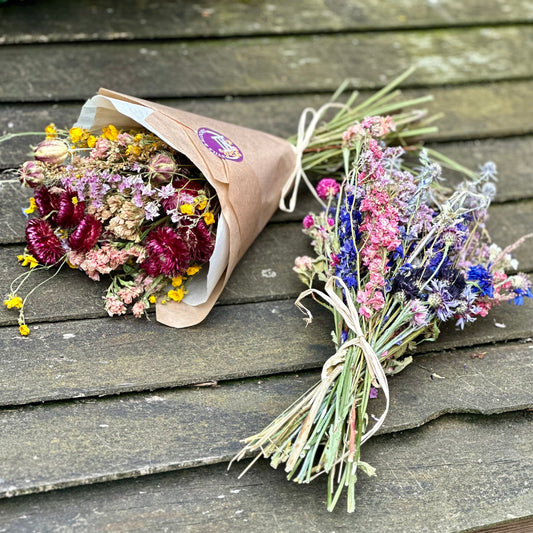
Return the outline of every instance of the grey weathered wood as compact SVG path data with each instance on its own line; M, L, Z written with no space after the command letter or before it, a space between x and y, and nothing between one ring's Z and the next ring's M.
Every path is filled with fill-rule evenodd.
M459 531L531 515L531 415L444 416L418 429L375 438L363 447L364 458L378 468L379 478L359 480L356 515L346 515L342 500L335 515L324 512L325 480L304 488L284 481L284 476L259 463L240 483L236 478L241 466L225 474L225 465L195 466L227 459L238 449L237 438L258 429L318 375L317 370L331 351L328 313L318 310L316 323L305 330L291 299L302 288L290 271L292 256L308 246L296 223L311 203L304 197L297 213L276 219L244 261L223 298L234 305L217 306L205 323L185 331L170 330L151 322L103 318L99 287L73 272L46 294L47 304L34 318L31 337L21 338L13 325L0 328L0 385L5 403L65 399L40 405L0 408L0 476L4 489L39 490L82 483L90 485L0 500L0 531L289 531L303 526L310 531ZM498 242L532 230L532 73L532 8L530 0L358 1L303 0L299 2L214 0L110 3L98 0L32 2L12 1L0 8L1 132L41 129L50 121L69 127L83 102L101 84L198 112L285 136L293 133L302 108L319 105L344 77L355 75L357 87L373 89L415 62L420 72L408 82L410 96L432 91L437 99L430 110L448 112L434 141L446 141L443 150L474 166L488 156L501 165L501 190L491 224ZM394 406L386 430L411 427L451 410L491 413L531 406L531 342L517 342L533 337L530 300L523 309L505 305L461 334L450 324L437 343L421 345L414 364L392 380ZM3 244L21 242L20 193L0 194L0 239ZM0 169L17 166L26 157L28 138L0 147ZM222 386L214 390L186 388L186 383L218 378ZM91 482L184 467L180 472L142 476L137 480ZM523 267L533 269L532 243L518 251ZM0 260L1 283L13 267ZM108 397L73 401L69 397L88 394ZM4 246L4 258L18 246ZM372 404L374 415L382 398Z
M533 229L533 201L529 201L512 203L499 205L490 206L490 217L487 223L487 228L491 236L493 242L499 245L503 248L513 243L521 237L527 234L531 234ZM519 248L513 251L513 255L518 259L520 270L529 271L533 268L533 239L529 238Z
M167 388L214 380L218 381L319 368L333 352L330 334L332 327L331 315L320 306L309 304L315 318L312 325L306 328L301 314L290 301L215 307L208 319L194 328L174 330L151 321L118 318L51 323L33 326L30 337L21 338L16 327L0 329L0 348L4 356L0 370L0 405L9 405ZM466 347L482 351L487 343L518 340L533 336L532 301L527 300L523 308L508 304L493 310L487 318L478 320L461 332L451 324L447 324L437 342L420 344L419 353ZM507 326L498 328L495 323Z
M0 343L6 355L0 368L0 405L15 404L166 388L214 380L235 379L315 367L324 361L331 350L331 317L324 313L316 313L316 325L305 329L301 314L290 301L270 303L217 307L212 312L208 320L195 327L181 330L172 329L151 321L133 319L74 321L38 325L27 339L21 339L16 329L0 328Z
M533 465L533 452L530 436L531 414L514 413L492 417L481 417L470 415L444 417L419 429L397 434L374 437L363 448L363 459L377 468L377 477L368 478L362 474L356 486L356 512L350 515L345 512L345 501L341 498L334 514L325 511L326 482L322 477L307 485L299 485L285 480L283 470L275 471L261 460L239 481L237 475L245 465L237 464L227 473L225 464L84 487L4 500L0 504L0 517L5 531L27 532L43 526L46 531L85 530L222 532L277 531L292 531L295 524L304 524L309 532L368 530L452 533L503 521L530 517L533 504L532 494L529 487ZM111 428L101 428L102 439L109 432Z
M404 90L404 98L413 98L429 94L434 95L434 102L424 105L430 114L445 113L437 123L440 132L432 135L430 139L443 141L529 134L533 132L533 111L527 103L533 88L533 81L514 81L456 87L433 87L426 89ZM294 135L301 112L308 106L318 108L330 98L328 94L310 94L304 95L237 97L228 99L212 98L194 99L158 99L161 103L203 115L261 130L283 137ZM0 130L5 132L44 131L44 127L51 122L62 128L69 128L77 119L82 102L54 104L46 103L0 104ZM17 138L0 145L0 168L16 167L31 157L30 145L35 145L42 139L38 136ZM519 139L507 139L508 150L502 151L500 157L506 158L515 151L520 151L518 157L510 157L519 168L527 166L531 151L520 147L532 143L530 136ZM372 93L363 90L358 98L361 102ZM92 97L92 91L83 93L84 98ZM341 83L342 76L336 82Z
M10 178L0 182L0 244L4 244L24 242L25 238L24 234L27 219L23 210L29 206L29 198L34 195L32 189L23 188L19 182L12 183L17 177L15 173L11 173L5 177Z
M195 2L164 0L154 5L138 0L127 5L119 3L112 6L106 1L80 1L70 4L57 0L31 5L33 18L28 16L28 10L14 2L0 8L0 43L32 43L39 42L144 39L207 37L241 35L321 32L441 26L454 26L499 23L521 23L533 20L533 11L528 0L517 0L511 4L502 4L501 0L472 0L466 4L458 0L442 0L437 4L406 0L385 4L377 0L368 0L363 3L353 0L334 5L324 0L302 0L297 4L280 0L266 2L235 2L231 0L204 0ZM35 26L34 19L39 20L39 24Z
M533 137L524 136L501 139L486 139L482 141L460 142L454 142L447 144L428 145L471 169L476 169L487 161L493 161L497 164L499 178L497 194L494 203L520 200L533 197L533 181L532 177L533 159ZM451 184L456 181L446 172L446 178Z
M318 374L312 373L225 384L217 388L203 388L161 391L95 400L83 400L0 410L0 462L3 466L0 496L11 496L89 483L142 475L229 460L240 448L239 439L257 431L279 414L320 378ZM449 412L469 412L491 414L533 407L533 390L530 376L524 372L524 366L530 364L533 356L532 343L487 348L484 359L471 359L471 350L419 357L401 376L390 380L392 401L390 414L381 433L419 426L425 422ZM369 403L369 413L381 413L382 401ZM429 366L443 378L431 380Z
M296 256L312 253L308 239L301 231L300 223L288 224L271 224L261 234L241 261L220 298L221 303L238 303L295 297L304 288L291 269ZM25 314L28 322L85 318L105 315L102 298L107 286L106 280L95 282L86 277L83 272L65 267L60 274L46 283L29 299ZM504 247L531 231L533 224L533 200L519 203L496 205L492 206L488 227L494 241ZM5 284L4 293L9 292L9 282L25 271L16 260L24 248L20 245L0 248L0 272ZM533 270L533 248L531 239L514 252L520 263L520 268L526 271ZM17 323L17 312L1 307L0 312L0 326ZM50 277L50 270L33 273L27 288L20 294L26 294L29 288ZM306 212L306 204L302 203L299 210ZM301 212L292 215L301 219ZM48 304L54 300L54 307Z
M530 78L533 73L530 57L533 52L533 26L519 26L441 30L286 37L266 37L210 42L205 41L117 43L102 43L66 46L55 44L0 47L0 61L3 67L3 78L0 90L0 101L50 101L80 99L96 91L103 80L116 90L148 97L179 97L296 92L319 90L333 90L347 77L353 78L358 88L377 88L412 65L419 67L408 83L416 85L435 85ZM39 71L38 83L20 84L20 78L31 79L32 73ZM135 87L131 85L135 75ZM65 65L74 65L66 70Z
M391 410L385 423L385 430L409 429L423 424L446 413L465 412L489 415L506 411L506 405L513 404L517 409L529 409L533 400L533 375L526 370L533 365L533 339L529 342L518 344L499 344L495 346L475 346L471 348L449 352L442 350L436 353L425 355L415 355L411 367L390 379L390 383L393 388L391 395ZM378 399L370 401L370 412L378 416L385 407L385 398L380 394ZM513 368L518 373L515 377Z

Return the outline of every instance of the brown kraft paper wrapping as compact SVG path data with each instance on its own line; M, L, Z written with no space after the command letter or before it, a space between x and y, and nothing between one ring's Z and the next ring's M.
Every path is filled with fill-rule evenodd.
M98 129L110 123L123 128L141 125L190 159L200 170L216 191L221 205L221 215L226 222L228 246L227 264L217 266L224 271L202 304L192 305L185 302L170 302L156 305L156 317L158 321L169 326L181 328L197 324L205 318L214 305L238 262L277 209L283 187L290 179L296 166L296 154L292 145L285 140L268 134L183 111L101 88L98 95L88 102L82 110L77 125L91 129Z

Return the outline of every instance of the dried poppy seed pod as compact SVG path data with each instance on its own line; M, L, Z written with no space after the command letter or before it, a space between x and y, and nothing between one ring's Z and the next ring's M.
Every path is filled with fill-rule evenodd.
M27 161L21 166L19 174L20 180L24 186L31 188L35 188L39 186L43 183L44 179L44 175L42 165L39 161Z
M148 164L148 170L150 178L157 184L161 184L169 181L176 169L176 165L174 160L171 155L165 152L159 152L151 158Z
M58 139L48 139L39 144L34 151L34 156L37 160L49 165L59 165L67 158L69 151L68 146L62 141Z

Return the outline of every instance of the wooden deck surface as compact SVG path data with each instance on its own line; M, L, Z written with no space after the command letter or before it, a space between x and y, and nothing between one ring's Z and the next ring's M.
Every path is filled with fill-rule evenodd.
M241 448L238 440L259 430L317 380L322 363L331 355L330 316L317 307L315 321L307 329L293 301L303 287L291 270L293 258L310 250L299 221L313 204L304 192L295 214L277 213L236 269L212 314L200 326L176 331L154 321L107 317L102 305L103 287L76 271L66 271L45 286L27 309L32 335L20 338L14 313L0 309L0 532L159 532L324 532L359 531L400 532L533 531L533 446L531 437L533 398L533 300L521 308L505 304L463 332L447 325L437 343L420 347L411 366L390 381L392 409L380 434L363 446L363 459L377 468L377 477L358 480L355 514L347 515L342 501L333 514L325 511L326 480L298 486L261 461L239 481L240 463L227 472L228 461ZM494 241L505 245L533 230L533 1L529 0L298 0L115 1L83 0L75 2L25 0L0 4L0 132L39 131L51 121L68 128L76 119L82 103L101 86L286 137L294 133L303 107L319 105L348 76L365 96L413 64L419 68L403 87L407 95L435 94L430 110L446 112L429 144L473 169L489 158L498 163L500 182L489 225ZM20 269L15 256L24 248L24 218L20 211L30 194L7 181L9 173L0 176L0 269L3 294ZM29 140L22 138L0 146L0 170L14 168L27 158ZM522 270L533 273L533 245L526 244L516 252ZM369 407L377 413L382 405L377 399Z

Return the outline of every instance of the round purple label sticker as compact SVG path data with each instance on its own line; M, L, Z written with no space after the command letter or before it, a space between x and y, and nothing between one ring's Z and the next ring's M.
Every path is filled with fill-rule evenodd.
M197 132L199 138L204 146L211 152L220 158L238 162L243 161L243 154L239 148L227 137L215 131L208 128L200 128Z

